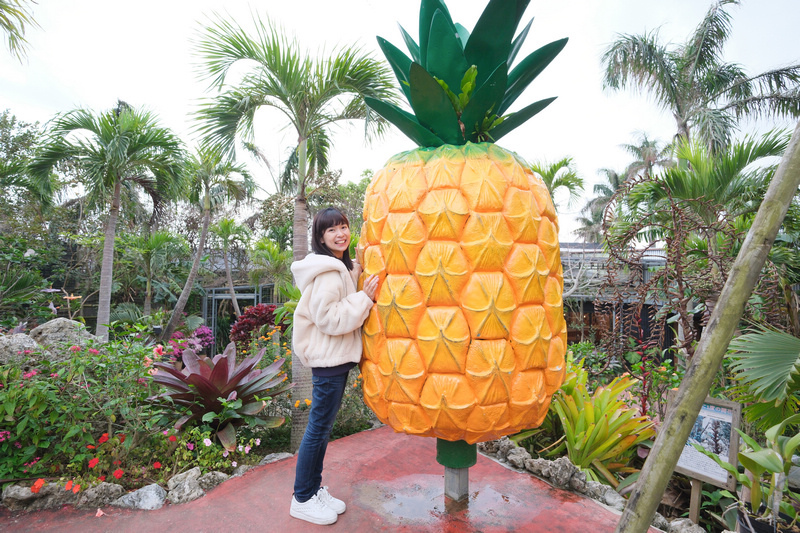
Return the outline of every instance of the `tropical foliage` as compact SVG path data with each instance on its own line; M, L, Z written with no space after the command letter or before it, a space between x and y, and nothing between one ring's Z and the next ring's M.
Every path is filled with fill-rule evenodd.
M182 357L184 368L181 372L168 363L153 363L159 371L153 375L153 381L170 390L149 399L158 402L168 401L188 411L175 422L175 428L179 431L186 423L201 422L211 425L225 450L232 451L236 448L236 427L243 424L271 427L277 427L285 421L283 417L266 416L262 414L267 405L267 400L290 389L294 385L286 382L286 376L281 374L281 368L285 360L279 359L264 369L255 369L267 349L262 349L260 353L236 364L236 346L231 342L223 353L210 358L203 356L198 357L192 349L183 350Z
M155 115L150 112L136 110L124 102L119 102L114 109L99 114L83 109L77 109L53 119L48 138L29 165L30 172L38 184L48 183L54 166L63 161L72 161L78 166L91 204L108 208L104 232L97 324L97 336L107 340L112 289L114 246L123 188L140 187L151 200L155 214L162 209L165 201L176 198L182 190L181 167L182 150L180 141L172 132L158 125Z
M622 34L608 47L603 56L605 86L615 90L629 87L649 93L661 108L675 117L678 137L701 144L713 154L722 150L732 141L739 120L745 117L800 117L800 64L777 68L755 75L748 74L740 65L723 61L724 46L730 35L732 17L728 10L731 6L739 4L739 0L717 0L710 7L704 18L685 42L673 45L661 43L657 30L638 35Z

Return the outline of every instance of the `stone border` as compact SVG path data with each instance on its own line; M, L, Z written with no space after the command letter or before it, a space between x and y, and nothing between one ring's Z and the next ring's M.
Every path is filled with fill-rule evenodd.
M163 507L166 503L175 504L185 503L202 497L208 491L230 478L240 476L257 465L242 465L234 469L232 476L215 470L202 475L199 466L171 477L165 488L157 484L148 485L137 490L126 493L120 484L102 482L84 491L76 493L65 489L63 483L45 483L36 494L31 489L30 484L12 484L3 489L0 503L11 511L33 511L46 509L59 508L65 505L72 505L80 509L98 508L108 505L130 509L153 510ZM264 465L292 457L291 453L273 453L264 457L257 466Z
M500 439L477 444L478 450L484 455L513 470L529 473L556 488L572 491L586 496L618 513L623 511L627 501L610 486L586 479L586 474L572 464L567 456L552 460L538 458L534 459L527 450L517 445L506 436ZM651 525L664 532L673 533L706 533L704 529L687 518L676 519L671 522L657 512Z

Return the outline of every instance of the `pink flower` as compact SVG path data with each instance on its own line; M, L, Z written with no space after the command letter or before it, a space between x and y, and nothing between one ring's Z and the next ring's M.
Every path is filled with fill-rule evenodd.
M58 378L59 376L59 374L57 373L51 373L49 376L49 377L54 378Z
M160 344L153 348L153 355L160 357L163 356L164 352L164 347Z
M250 446L246 446L244 449L245 454L249 454L249 452L251 449L251 447Z
M148 368L148 373L153 376L157 374L158 373L158 369L154 368L150 368L149 370Z
M229 454L230 453L226 450L224 451L223 452L223 457L227 458Z
M152 359L146 356L145 355L143 366L146 368L150 367L152 365L153 361Z
M212 445L212 441L208 438L205 438L203 441L204 445L207 447L211 446Z
M81 349L79 346L75 345L72 346L68 349L73 352L77 352L81 350Z
M260 438L257 438L255 441L256 446L260 446L261 442Z
M91 348L88 351L89 354L93 355L97 355L99 354L99 350L98 350Z
M194 444L190 442L188 442L187 441L186 446L191 452L194 448Z
M231 467L237 467L238 465L236 461L232 461L231 465L233 466Z
M147 384L147 380L144 378L138 378L137 381L137 383L141 385L145 385Z

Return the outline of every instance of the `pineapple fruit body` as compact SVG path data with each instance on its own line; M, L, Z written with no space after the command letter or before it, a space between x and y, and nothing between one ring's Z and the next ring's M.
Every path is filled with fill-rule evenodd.
M357 253L366 275L380 275L377 300L363 328L364 353L361 364L364 399L379 419L399 432L469 443L491 440L542 424L553 393L562 385L565 368L566 330L562 300L563 283L556 214L547 188L516 155L492 143L470 143L418 149L395 155L375 177L367 189L362 232Z

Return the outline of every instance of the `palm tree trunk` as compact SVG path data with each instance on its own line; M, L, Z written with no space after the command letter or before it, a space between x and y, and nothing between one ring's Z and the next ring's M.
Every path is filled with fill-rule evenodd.
M161 336L162 342L171 338L179 322L189 298L196 277L199 270L200 262L203 255L210 222L210 201L207 194L204 200L204 207L201 232L199 238L197 251L188 277L174 308L170 319Z
M151 279L148 273L148 278L146 284L145 299L143 305L143 315L148 317L151 313L152 309L152 286Z
M669 411L661 427L616 529L616 533L636 533L647 530L661 499L694 423L720 366L723 357L741 318L746 303L760 275L768 254L800 182L800 121L795 131L727 279L707 328L700 341L676 396L676 403Z
M110 321L110 311L113 275L114 245L115 233L119 212L121 189L121 182L118 178L115 183L111 207L104 231L104 240L101 267L98 309L97 316L96 335L104 342L108 340L108 325Z
M302 138L299 147L298 168L299 172L297 193L295 200L293 223L293 257L295 261L302 260L308 253L308 217L307 202L305 196L305 182L307 171L307 140ZM297 357L291 357L292 379L295 383L293 397L301 400L312 397L312 391L313 387L311 370L303 365ZM308 422L308 411L292 407L292 425L290 437L290 448L293 453L298 450Z
M238 303L232 278L232 274L228 257L229 251L230 251L227 245L223 250L223 259L225 267L227 283L231 298L232 303L236 317L240 316L241 312Z

